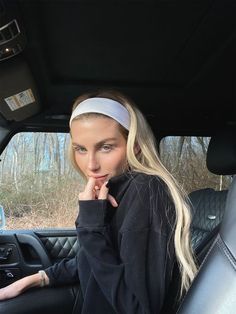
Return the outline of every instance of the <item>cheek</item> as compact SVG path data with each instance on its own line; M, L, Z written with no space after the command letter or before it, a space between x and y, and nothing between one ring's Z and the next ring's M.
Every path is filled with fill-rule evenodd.
M84 163L83 157L82 159L80 155L79 157L79 155L75 153L75 159L74 157L77 166L82 170L83 170L85 162Z
M126 156L127 155L123 152L119 152L119 154L114 154L114 155L109 157L109 163L113 169L116 169L123 168L124 164L125 166L127 161Z

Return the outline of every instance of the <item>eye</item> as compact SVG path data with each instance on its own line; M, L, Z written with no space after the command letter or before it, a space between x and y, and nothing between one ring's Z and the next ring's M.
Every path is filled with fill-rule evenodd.
M101 150L104 152L108 152L112 150L113 149L113 145L109 144L104 144L103 146L102 144Z
M73 146L73 150L77 152L82 154L86 153L86 148L79 146Z

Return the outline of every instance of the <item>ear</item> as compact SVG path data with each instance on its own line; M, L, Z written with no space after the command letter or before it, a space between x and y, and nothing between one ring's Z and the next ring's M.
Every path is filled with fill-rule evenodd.
M134 148L134 152L136 156L140 151L141 150L139 144L137 143L135 143Z

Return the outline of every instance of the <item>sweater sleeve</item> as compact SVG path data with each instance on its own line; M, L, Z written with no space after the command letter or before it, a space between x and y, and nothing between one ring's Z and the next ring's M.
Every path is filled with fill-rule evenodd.
M78 264L77 260L77 256L73 257L75 258L65 258L52 266L48 267L45 271L49 279L49 285L52 286L58 286L68 284L74 284L79 282L79 279L77 265Z
M107 300L117 313L124 314L138 314L159 313L163 302L165 276L162 273L166 272L165 254L166 250L162 240L157 233L149 228L128 230L123 233L121 242L122 252L117 252L112 245L109 234L109 225L105 223L107 202L106 200L94 200L92 201L80 201L80 212L76 222L78 236L80 240L80 244L84 251L94 276L100 288ZM157 276L161 274L160 278L152 279L153 276Z

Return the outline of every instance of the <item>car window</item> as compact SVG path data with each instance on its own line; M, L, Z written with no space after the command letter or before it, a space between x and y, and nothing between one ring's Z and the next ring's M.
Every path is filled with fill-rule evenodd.
M82 178L72 167L69 160L67 150L69 142L69 134L63 133L32 133L27 132L16 134L12 139L0 157L0 205L4 207L6 218L6 229L56 228L57 227L74 227L74 222L76 218L78 209L77 204L78 194L83 184Z
M69 142L69 134L65 133L23 132L15 135L10 142L0 157L0 204L4 208L6 216L6 229L23 229L73 227L78 211L77 203L79 191L82 189L84 183L82 178L72 167L69 160L67 150ZM206 153L210 138L206 137L169 136L162 139L160 143L160 157L165 166L169 170L188 193L201 188L212 188L216 190L220 190L227 189L231 181L231 177L214 175L207 170L206 163Z
M183 187L187 193L189 193L198 189L207 188L212 188L216 190L221 190L228 189L231 180L231 176L216 175L209 172L206 166L206 154L210 139L210 137L181 136L170 136L162 139L160 143L160 156L162 161L166 167Z

